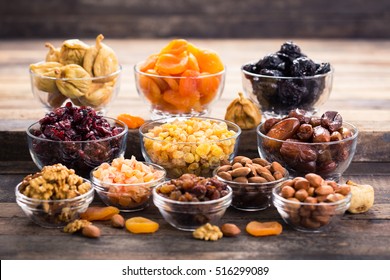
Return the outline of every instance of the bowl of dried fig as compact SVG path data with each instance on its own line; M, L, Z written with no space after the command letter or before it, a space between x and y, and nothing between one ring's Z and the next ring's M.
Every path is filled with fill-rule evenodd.
M306 111L299 109L290 111L286 118L272 118L268 119L257 127L257 137L258 151L261 157L271 162L276 161L282 164L289 172L291 176L301 176L311 172L318 174L328 180L333 180L338 181L343 173L349 166L355 153L356 149L358 134L358 129L353 125L344 121L339 113L335 111L327 111L321 117L309 115Z

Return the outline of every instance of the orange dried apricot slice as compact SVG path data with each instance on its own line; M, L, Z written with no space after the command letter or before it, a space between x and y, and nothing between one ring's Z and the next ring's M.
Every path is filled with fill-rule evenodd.
M252 221L246 225L246 230L250 235L258 237L259 236L264 236L277 235L281 234L283 229L281 224L278 222L274 221L268 222L264 222Z
M134 217L126 220L125 225L127 230L131 232L136 234L143 233L152 233L156 232L159 228L159 224L158 223L146 218L142 217Z
M121 211L117 208L112 206L102 207L93 206L88 208L85 212L80 214L80 218L83 219L90 221L101 220L107 220L111 219L112 216L119 213Z
M178 55L182 53L187 50L188 43L186 40L182 39L175 39L171 41L164 47L162 49L159 54L163 54L167 53L171 54Z
M199 97L198 87L198 83L196 78L199 77L199 72L192 70L187 70L182 74L182 78L180 80L179 85L179 89L180 95L187 97L189 97L193 95L198 95Z
M158 103L160 101L161 97L161 91L159 87L154 80L147 76L141 75L139 78L139 83L141 90L142 88L143 93L148 100L154 104Z
M199 72L200 72L200 68L198 62L196 58L192 53L188 53L188 59L187 66L187 70L193 70Z
M157 61L158 55L159 54L153 54L151 55L150 55L142 65L141 65L139 70L142 72L146 72L148 69L152 69L154 68Z
M127 113L123 113L117 116L118 121L119 120L122 121L127 125L129 129L134 129L139 128L143 123L144 125L145 121L143 118L137 116L133 116Z
M176 75L180 74L186 70L186 68L188 61L188 56L186 52L176 55L167 53L163 54L160 54L158 58L155 66L155 70L159 73L165 73L171 75Z
M200 101L202 105L210 103L215 97L218 92L219 86L221 81L221 77L211 76L206 76L210 74L205 72L200 74L202 75L200 76L204 76L206 77L201 77L198 84L198 89L200 93Z
M201 72L207 72L213 74L218 73L224 70L224 66L218 54L215 52L211 50L207 49L199 49L198 53L194 54L197 59L199 67Z

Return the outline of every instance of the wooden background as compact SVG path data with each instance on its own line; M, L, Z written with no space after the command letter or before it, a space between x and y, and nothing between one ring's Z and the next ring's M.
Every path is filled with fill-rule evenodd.
M270 1L262 0L120 0L76 0L58 1L36 0L32 1L20 0L3 1L0 8L0 38L91 38L102 32L107 38L164 38L168 37L205 38L309 38L368 38L383 39L390 38L390 1L386 0L367 1L363 0L274 0Z

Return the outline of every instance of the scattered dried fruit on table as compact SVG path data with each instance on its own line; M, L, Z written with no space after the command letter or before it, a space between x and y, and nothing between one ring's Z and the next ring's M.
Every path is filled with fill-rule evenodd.
M281 234L283 229L282 225L278 222L274 221L268 222L264 222L252 221L246 225L246 230L250 235L258 237L259 236L264 236L277 235Z
M92 238L97 238L101 236L101 232L99 228L97 226L90 224L92 225L88 225L82 228L82 234L87 237Z
M373 206L374 202L374 189L371 185L363 184L359 184L350 180L349 180L345 183L350 186L352 195L350 206L348 209L348 212L353 213L362 213L366 212Z
M220 228L223 234L223 236L229 237L233 237L238 236L241 232L240 227L239 229L237 225L230 223L226 223L222 225L221 228Z
M193 237L197 239L200 239L208 241L215 241L223 237L223 234L219 227L215 225L211 225L210 223L206 223L206 224L196 229L193 233Z
M159 228L159 224L158 223L146 218L142 217L135 217L127 219L125 223L126 229L132 233L138 234L143 233L152 233L156 232Z
M143 123L144 125L145 121L143 118L136 116L131 115L126 113L122 113L117 116L117 119L124 122L128 127L130 129L134 129L139 128Z
M123 228L125 225L125 221L122 215L118 214L116 214L111 217L111 226L115 228Z
M261 121L261 114L258 107L250 100L244 97L240 91L239 93L239 97L233 100L228 106L226 110L225 116L225 120L227 120L236 123L242 129L246 130L255 128Z
M89 221L84 219L77 219L72 222L68 223L63 229L64 232L69 233L74 233L80 230L86 226L93 224Z
M87 211L81 214L80 215L81 218L89 221L102 220L110 220L112 216L119 213L120 212L118 208L112 206L102 207L96 206L92 206L87 209Z

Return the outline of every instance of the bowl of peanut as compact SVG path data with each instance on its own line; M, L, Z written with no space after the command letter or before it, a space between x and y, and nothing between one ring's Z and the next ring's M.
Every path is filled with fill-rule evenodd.
M287 170L277 162L272 162L272 163L260 158L255 158L251 159L244 156L236 156L231 162L225 163L213 171L214 173L219 180L227 184L232 188L233 192L232 206L237 209L245 211L257 211L266 209L272 205L272 189L280 185L289 178L289 174Z
M338 222L350 205L352 195L350 191L350 186L345 184L339 184L334 181L325 180L319 175L313 173L309 173L302 177L297 177L285 181L282 185L277 187L272 190L273 203L283 220L289 225L296 230L306 232L319 232L331 229Z
M16 201L26 215L35 223L43 227L50 228L60 228L79 218L79 214L85 212L92 201L94 197L94 190L89 181L77 175L73 169L69 169L65 166L61 164L56 164L43 167L41 171L27 176L16 186L15 191Z
M167 178L177 178L183 174L189 173L199 175L197 176L211 177L214 169L218 167L222 161L228 161L232 160L236 153L241 129L235 124L231 122L214 118L198 117L179 117L177 118L171 118L161 119L145 123L139 129L141 141L141 147L142 153L146 161L162 166L167 172Z

